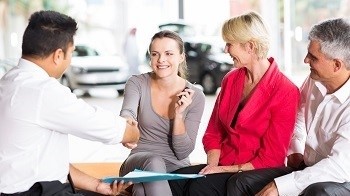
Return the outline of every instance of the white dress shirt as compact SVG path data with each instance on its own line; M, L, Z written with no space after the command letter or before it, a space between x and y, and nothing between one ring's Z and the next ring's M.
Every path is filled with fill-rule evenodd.
M320 83L308 78L303 85L301 92L301 106L298 115L295 132L292 139L289 154L294 153L299 153L304 154L304 162L308 167L301 171L297 171L292 173L275 179L279 194L286 196L295 196L299 194L308 186L315 183L328 181L341 183L346 182L350 182L350 154L349 152L350 146L350 79L342 87L332 94L327 94L326 88Z
M49 181L58 180L65 184L67 179L67 175L69 171L69 150L68 133L85 139L102 142L108 144L118 144L122 139L126 124L125 119L118 116L109 111L96 107L92 107L82 100L77 98L67 87L63 86L54 78L50 77L43 69L29 61L20 58L18 66L8 72L0 81L0 193L9 193L22 192L28 190L35 182L42 181Z

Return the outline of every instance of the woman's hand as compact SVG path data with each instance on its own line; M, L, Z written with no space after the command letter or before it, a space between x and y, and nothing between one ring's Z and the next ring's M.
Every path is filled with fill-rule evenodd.
M192 99L194 94L194 90L187 88L186 88L181 92L176 95L180 98L179 99L175 106L175 115L178 114L182 114L188 106L192 103Z
M122 143L123 146L129 149L133 149L137 147L137 143Z
M226 166L220 166L208 165L202 169L199 173L200 174L204 175L216 173L223 173L228 171L223 168Z

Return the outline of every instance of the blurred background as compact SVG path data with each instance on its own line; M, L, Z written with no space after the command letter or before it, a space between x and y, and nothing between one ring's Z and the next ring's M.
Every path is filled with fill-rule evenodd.
M21 51L21 44L22 34L27 23L28 18L32 12L42 9L50 9L65 13L75 18L79 23L79 30L75 42L87 44L102 52L112 54L122 54L123 43L131 27L137 27L137 43L140 48L140 57L144 55L151 36L158 30L158 24L177 21L181 19L194 26L198 34L220 36L220 27L224 20L232 16L251 10L258 11L269 23L273 40L272 48L270 52L277 60L283 70L290 74L301 69L307 69L303 63L303 58L305 54L307 43L307 35L311 25L324 19L331 17L349 16L350 0L228 0L110 0L0 0L0 59L9 58L19 58Z
M350 0L206 0L0 0L0 77L16 64L21 54L21 44L23 32L27 24L29 16L35 11L42 10L54 10L67 14L77 20L79 27L75 40L78 47L70 69L60 81L89 103L112 110L119 115L123 96L123 85L132 72L131 63L128 58L126 43L130 36L134 34L133 51L137 57L137 71L141 73L149 70L146 55L147 48L152 35L161 29L165 28L179 32L188 45L187 52L187 58L193 58L193 67L189 69L200 74L196 80L190 81L201 85L206 92L206 111L203 117L195 151L191 155L192 162L205 162L205 154L202 149L201 142L201 137L205 129L217 94L222 76L232 68L233 64L223 59L218 60L224 44L220 36L220 29L223 21L231 17L252 10L259 12L268 23L272 39L270 53L277 61L281 70L299 86L308 73L309 67L303 63L308 43L307 36L312 25L328 18L349 16ZM72 147L71 154L72 162L97 161L122 161L129 153L120 145L108 147L99 143L95 143L72 137L71 142ZM93 91L95 87L112 87L113 91ZM207 38L213 38L220 41L214 41L221 49L216 49L213 44L213 39ZM201 67L202 71L195 71L194 66ZM137 29L136 33L132 33L132 29ZM104 56L100 60L95 56ZM194 64L203 60L203 64ZM91 65L95 61L101 64Z

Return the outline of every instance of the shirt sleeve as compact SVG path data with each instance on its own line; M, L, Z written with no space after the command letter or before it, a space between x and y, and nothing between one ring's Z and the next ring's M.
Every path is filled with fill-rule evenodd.
M245 75L245 69L238 69L234 68L234 69L227 73L224 77L221 84L221 89L216 99L207 127L202 139L203 146L206 153L209 151L214 149L221 150L222 144L224 140L228 137L227 129L225 119L221 119L219 115L223 113L227 113L226 107L231 103L224 99L228 96L226 90L232 92L232 88L235 88L231 85L234 83L242 87L237 88L243 88L243 83ZM240 92L240 89L237 89L237 92ZM236 89L233 90L236 91Z
M296 153L304 154L305 145L306 139L306 135L305 116L304 116L307 96L307 92L311 81L308 79L306 79L301 88L300 99L301 99L298 111L297 118L297 119L294 130L291 140L287 155L290 155Z
M220 91L219 94L214 105L211 116L209 120L208 125L204 134L202 141L204 148L205 152L207 152L213 149L221 149L221 143L223 140L225 134L227 134L223 131L225 130L222 125L218 113L219 115L219 107L222 93Z
M347 125L343 127L341 131L339 131L338 139L334 142L331 155L312 166L308 167L301 171L297 171L287 175L274 179L280 195L297 195L303 190L310 185L319 182L328 182L326 181L342 183L350 181L350 168L348 167L350 164L350 154L345 149L350 149L350 123L347 123Z
M37 116L36 119L40 125L61 133L74 135L89 140L102 142L108 144L116 144L122 141L126 126L126 120L123 118L116 115L112 112L98 107L91 106L81 99L78 99L75 94L71 93L69 89L61 85L55 80L51 80L42 90L40 96L40 100L38 104Z
M205 96L203 92L199 90L196 90L193 99L193 101L189 108L185 118L185 125L186 133L181 135L173 136L172 137L173 143L172 143L175 154L178 159L181 160L188 157L193 150L194 150L199 127L204 109L205 103Z

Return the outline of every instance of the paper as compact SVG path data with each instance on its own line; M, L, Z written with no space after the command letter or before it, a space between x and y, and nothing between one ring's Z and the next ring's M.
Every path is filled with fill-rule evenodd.
M118 176L112 177L107 177L101 180L106 183L111 183L115 181L115 180L119 181L123 180L125 182L140 183L144 182L148 182L164 180L171 180L182 179L195 178L204 177L204 175L194 174L182 174L164 173L145 171L144 171L136 169L135 170L122 177L116 177Z

